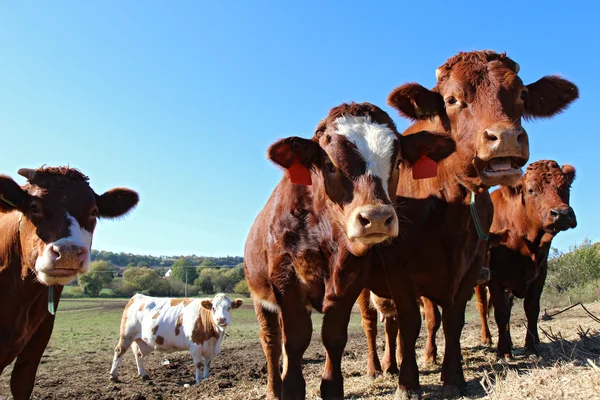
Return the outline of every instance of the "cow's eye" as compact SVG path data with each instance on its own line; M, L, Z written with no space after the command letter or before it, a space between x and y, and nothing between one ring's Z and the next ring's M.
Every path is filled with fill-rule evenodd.
M99 210L96 208L94 208L91 212L91 216L95 218L99 217Z
M400 159L398 159L396 163L396 168L400 168L401 164L402 164L402 160Z
M325 166L326 166L326 170L327 172L332 174L336 172L336 170L335 166L331 163L326 163Z
M520 97L523 101L527 98L528 92L526 91L522 91L520 95Z
M231 311L231 307L228 307L228 311Z
M34 202L33 201L30 205L30 211L35 214L36 214L40 213L40 209L38 205Z
M447 105L453 105L457 103L457 99L453 96L448 96L445 100Z
M531 195L535 195L535 191L534 190L530 188L529 190L528 188L528 193Z

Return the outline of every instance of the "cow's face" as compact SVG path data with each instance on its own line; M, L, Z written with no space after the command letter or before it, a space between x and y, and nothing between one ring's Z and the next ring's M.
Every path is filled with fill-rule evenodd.
M238 308L243 304L243 300L239 299L232 301L225 295L220 293L216 295L212 300L204 300L200 303L205 309L210 310L213 321L215 325L222 329L226 328L230 324L232 315L232 310Z
M138 203L138 194L128 189L113 189L99 196L90 187L85 176L76 170L62 167L60 168L42 168L37 170L23 169L19 170L19 174L26 177L29 182L21 188L10 177L0 176L0 212L8 212L16 210L20 212L18 232L24 266L33 271L39 282L48 285L65 285L75 279L77 275L88 272L93 233L98 218L114 218L124 215Z
M313 196L324 196L334 219L342 226L347 237L351 253L358 256L364 255L371 246L397 236L399 228L398 218L393 204L398 180L398 169L401 162L413 163L423 154L428 154L437 161L454 151L454 144L451 139L425 132L405 138L399 135L392 120L384 111L369 103L339 105L331 110L328 117L319 124L312 140L295 137L284 139L271 146L268 153L271 160L288 169L299 162L303 168L312 169Z
M451 58L436 70L437 86L431 91L417 84L408 84L395 89L388 98L388 103L398 109L402 115L415 119L423 119L438 116L446 129L450 130L457 143L457 156L466 170L466 175L479 181L486 186L515 184L522 175L521 167L528 161L529 153L528 136L521 124L522 118L550 117L564 110L578 95L578 88L570 82L555 76L544 77L532 84L524 85L518 75L519 65L504 55L488 51L466 52Z
M513 189L520 195L528 216L536 225L541 227L549 233L554 234L577 226L576 216L569 204L570 196L570 187L575 177L575 168L566 164L561 167L554 161L542 160L529 165L524 175Z

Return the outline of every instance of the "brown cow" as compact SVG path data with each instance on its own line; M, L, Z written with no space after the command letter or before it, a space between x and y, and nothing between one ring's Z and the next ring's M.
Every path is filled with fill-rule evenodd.
M457 151L439 164L438 178L412 181L410 168L401 168L397 192L397 204L408 218L403 239L381 249L385 263L373 266L369 288L381 297L393 298L399 311L398 322L401 334L402 358L400 369L398 397L420 397L420 389L415 347L421 320L416 298L424 295L443 307L443 322L446 345L442 369L442 378L445 395L456 395L465 382L461 364L460 336L464 323L464 310L486 258L487 243L479 238L469 206L472 198L481 223L482 237L492 224L493 207L487 189L492 186L514 184L522 174L521 168L529 158L528 137L521 125L521 118L549 117L563 110L579 96L575 84L555 76L545 77L532 84L524 85L518 75L519 65L505 55L487 51L477 51L455 55L437 70L437 84L432 91L417 84L406 84L392 91L387 102L399 110L400 114L417 121L405 131L406 136L421 131L439 132L445 130L456 140ZM366 328L374 327L373 314L363 310ZM372 344L374 331L367 329L368 342Z
M311 308L323 313L322 337L327 355L321 386L321 396L325 399L343 399L343 380L341 370L341 357L347 341L347 328L352 307L365 284L372 246L398 235L399 219L393 207L399 167L407 168L423 154L427 154L437 162L454 150L453 139L424 132L405 137L400 137L392 120L384 111L369 103L352 103L335 106L318 126L312 140L292 136L274 143L268 150L268 159L288 170L289 178L285 176L275 189L250 230L245 248L245 273L253 299L268 367L268 398L303 399L305 395L305 383L302 373L302 358L312 336ZM278 369L282 350L282 338L284 356L283 373ZM296 184L291 181L308 183L313 185Z
M63 286L76 278L78 274L87 272L90 262L90 253L93 232L98 218L114 218L124 215L138 203L137 192L122 188L114 189L98 196L88 184L88 178L75 169L64 167L43 167L37 170L21 169L17 172L28 180L22 188L9 177L0 174L0 301L3 305L0 309L0 373L16 359L11 376L11 391L15 400L29 399L32 392L39 363L51 335L55 319L54 310L58 305Z
M525 174L516 185L499 189L493 192L494 214L492 230L497 236L502 237L502 244L490 247L490 266L491 278L487 285L489 289L499 333L497 352L499 357L511 357L511 342L509 327L512 295L524 299L524 308L527 320L527 331L525 343L525 351L537 353L536 346L539 342L537 323L540 310L540 297L542 293L547 273L547 260L552 240L558 232L573 228L577 225L575 213L569 205L570 195L570 187L575 177L575 169L569 165L560 166L554 161L542 160L529 165ZM482 340L487 343L491 342L487 325L487 298L485 285L479 285L476 291L483 325Z

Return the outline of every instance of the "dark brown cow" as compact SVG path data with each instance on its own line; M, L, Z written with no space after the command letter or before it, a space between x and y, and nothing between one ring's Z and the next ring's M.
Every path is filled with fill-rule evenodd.
M32 392L39 363L51 335L55 319L54 311L58 304L63 286L76 278L78 274L87 272L90 262L90 253L93 232L98 218L114 218L124 215L138 203L138 193L123 188L113 189L101 195L97 195L88 184L88 178L75 169L46 167L35 170L21 169L18 173L27 178L27 182L22 188L9 177L0 174L0 303L4 305L0 309L0 373L16 359L11 376L11 391L15 400L29 399Z
M495 317L499 333L497 352L499 357L511 357L511 339L509 331L509 322L512 302L510 297L524 298L524 308L527 320L527 331L525 343L525 351L537 353L536 346L539 342L537 323L540 310L540 297L542 293L547 273L547 260L552 240L558 232L573 228L577 225L575 213L569 205L570 195L570 187L575 177L575 169L569 165L560 166L554 161L542 160L531 164L522 178L516 185L499 189L493 192L494 214L492 230L496 236L501 237L501 244L492 246L490 250L490 266L491 278L488 284L491 300L495 310ZM482 340L487 343L491 342L487 325L487 297L485 285L479 285L476 291L483 325Z
M447 130L456 141L456 152L440 163L437 178L412 181L410 168L401 168L396 202L408 219L402 240L381 249L385 262L373 268L369 288L379 296L394 299L399 312L398 322L401 334L402 352L398 397L420 397L420 389L415 347L421 320L416 298L424 295L443 307L443 324L446 343L442 372L445 395L456 395L465 382L461 364L460 336L464 323L465 307L486 258L487 242L479 239L469 207L471 196L476 196L475 205L483 230L487 232L492 222L493 207L487 190L490 186L514 184L522 174L521 168L529 158L528 137L521 125L521 118L549 117L563 110L578 97L578 90L572 83L556 76L545 77L532 84L524 85L518 75L519 65L505 55L487 51L477 51L455 55L437 70L437 84L432 91L417 84L407 84L396 89L389 95L388 102L403 115L417 121L404 132L406 136L422 130L437 132ZM371 320L363 325L374 328L373 313L363 312L364 317ZM368 341L373 342L373 331L367 331Z
M372 253L368 250L373 246L398 235L399 219L393 207L399 167L407 168L424 153L438 161L454 150L453 139L424 132L401 138L390 116L377 107L368 103L335 106L318 126L312 140L292 136L273 144L268 151L268 159L288 170L289 178L285 176L275 189L250 230L245 248L245 273L253 299L268 367L268 398L303 399L305 395L305 383L302 373L302 358L312 336L311 308L323 313L322 337L327 355L321 386L321 396L325 399L343 399L343 380L341 370L341 358L347 339L347 327L352 307L365 284ZM283 373L278 369L282 350L282 338L284 356ZM295 184L291 180L308 183L312 180L311 186Z

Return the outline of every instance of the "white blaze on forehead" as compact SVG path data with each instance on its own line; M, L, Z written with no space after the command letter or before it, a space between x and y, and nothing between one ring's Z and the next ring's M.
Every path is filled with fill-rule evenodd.
M212 300L212 304L213 308L217 310L221 309L225 309L229 307L232 303L232 302L226 295L222 294L217 294Z
M386 194L388 193L388 181L391 173L392 165L392 159L395 149L394 142L397 138L394 132L386 125L373 122L369 116L342 116L335 120L337 134L344 136L351 142L355 144L357 150L366 162L366 173L380 178Z
M91 249L92 239L93 234L80 226L80 225L76 219L67 212L67 218L70 222L70 237L64 239L70 240L87 248L87 249Z

